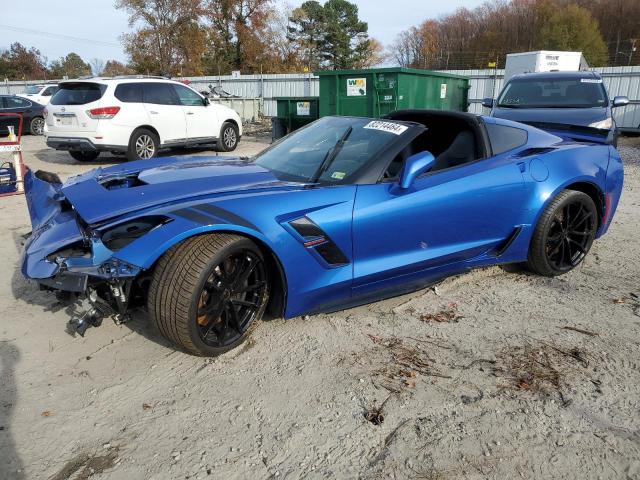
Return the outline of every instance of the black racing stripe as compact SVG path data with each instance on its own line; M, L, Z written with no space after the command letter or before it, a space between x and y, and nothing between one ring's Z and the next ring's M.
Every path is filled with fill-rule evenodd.
M211 225L217 223L211 218L207 216L201 214L195 211L186 208L172 212L175 215L180 216L196 223L207 225Z
M255 225L239 216L233 213L219 207L209 204L202 204L192 207L194 208L217 217L224 220L230 224L240 225L254 230L259 230Z

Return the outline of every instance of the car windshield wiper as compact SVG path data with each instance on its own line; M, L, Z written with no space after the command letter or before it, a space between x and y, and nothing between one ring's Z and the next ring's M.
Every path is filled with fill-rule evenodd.
M321 164L315 174L311 177L310 182L313 183L317 183L322 174L327 170L340 152L345 143L354 129L350 125L344 133L332 148L328 150Z

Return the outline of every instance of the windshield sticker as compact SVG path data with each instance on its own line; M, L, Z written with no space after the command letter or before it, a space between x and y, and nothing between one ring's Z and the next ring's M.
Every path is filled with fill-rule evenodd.
M396 135L400 135L404 133L409 127L399 124L391 122L383 121L371 121L362 128L368 129L372 129L386 132L391 133Z
M595 79L583 78L579 81L581 81L581 83L595 83L597 84L602 83L602 79Z
M343 172L335 171L331 176L332 180L333 179L341 180L345 178L346 174L347 173Z

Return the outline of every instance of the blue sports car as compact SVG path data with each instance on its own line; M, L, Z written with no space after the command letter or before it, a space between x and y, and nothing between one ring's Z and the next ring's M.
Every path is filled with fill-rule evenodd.
M242 343L263 316L295 316L340 309L419 289L451 275L487 265L521 263L540 275L553 276L568 272L582 261L595 239L607 232L622 192L623 168L619 153L606 142L565 139L526 125L500 119L450 112L414 110L396 112L382 119L325 117L291 134L252 158L194 157L152 159L92 170L61 183L56 175L40 171L26 174L25 183L33 230L25 245L21 272L45 289L86 297L92 308L75 326L80 334L106 314L123 321L132 308L144 306L162 334L177 346L196 355L218 355Z

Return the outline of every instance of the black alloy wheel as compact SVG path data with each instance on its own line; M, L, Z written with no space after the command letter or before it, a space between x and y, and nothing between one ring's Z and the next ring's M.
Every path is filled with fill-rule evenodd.
M540 274L547 276L553 276L562 274L571 270L581 263L590 249L595 237L598 226L598 216L596 207L593 200L586 193L575 191L567 190L560 193L545 210L536 228L532 241L528 263L531 269Z
M267 285L267 273L263 260L250 250L243 250L229 256L213 268L207 280L202 287L199 296L197 316L198 331L200 338L206 345L216 348L223 348L236 343L248 329L255 319L256 315L263 310Z
M226 233L213 233L193 237L175 245L164 254L154 267L149 289L147 304L151 318L163 336L182 349L194 355L213 356L222 354L238 346L249 337L266 310L270 295L270 282L269 269L260 248L248 238Z

